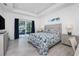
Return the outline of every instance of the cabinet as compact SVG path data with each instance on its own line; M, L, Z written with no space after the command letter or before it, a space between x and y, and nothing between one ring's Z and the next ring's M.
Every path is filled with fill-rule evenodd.
M2 32L4 33L0 33L0 56L4 56L6 53L8 46L9 41L8 37L8 33L6 32Z

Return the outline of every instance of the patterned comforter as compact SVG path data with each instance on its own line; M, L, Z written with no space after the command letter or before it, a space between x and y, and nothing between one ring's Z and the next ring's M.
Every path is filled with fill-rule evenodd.
M60 37L59 32L56 32L52 34L53 33L45 33L41 32L43 33L34 33L30 34L28 42L31 42L29 43L34 44L32 45L36 47L38 52L39 52L40 55L47 55L48 51L49 48L54 45L58 42L60 41Z

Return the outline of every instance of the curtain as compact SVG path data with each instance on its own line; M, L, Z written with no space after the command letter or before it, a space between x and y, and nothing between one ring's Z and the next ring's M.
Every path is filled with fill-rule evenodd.
M31 33L35 33L35 23L36 22L32 21L32 29Z
M19 19L17 18L15 18L15 30L14 35L15 39L18 39L19 37Z

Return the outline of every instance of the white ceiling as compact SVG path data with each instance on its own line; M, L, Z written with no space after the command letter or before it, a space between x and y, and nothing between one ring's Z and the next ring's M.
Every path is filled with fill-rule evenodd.
M16 9L18 9L32 13L38 14L42 12L47 9L53 5L55 5L55 3L15 3L13 7Z
M33 16L35 17L44 15L49 12L55 12L55 10L57 10L70 6L68 5L72 5L73 4L63 3L2 3L4 4L0 4L3 9L10 12L10 11L13 12L24 14L28 15Z

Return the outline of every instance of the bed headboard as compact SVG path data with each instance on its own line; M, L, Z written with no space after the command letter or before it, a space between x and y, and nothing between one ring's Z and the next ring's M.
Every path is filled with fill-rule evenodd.
M59 31L60 35L62 35L62 24L54 24L52 25L47 25L45 26L45 30L51 29L55 29L55 30Z
M62 32L62 24L55 24L51 25L47 25L45 26L45 30L48 29L55 29L60 31L58 32Z

